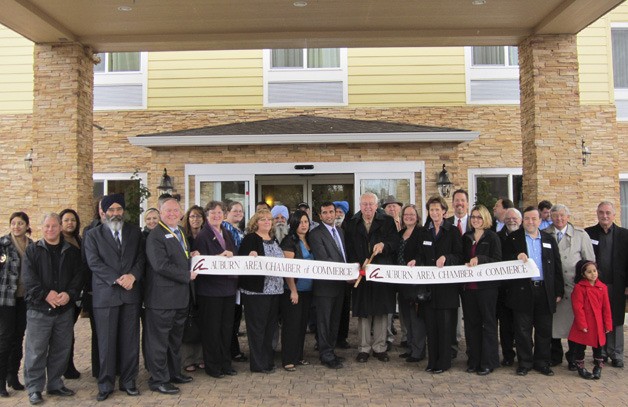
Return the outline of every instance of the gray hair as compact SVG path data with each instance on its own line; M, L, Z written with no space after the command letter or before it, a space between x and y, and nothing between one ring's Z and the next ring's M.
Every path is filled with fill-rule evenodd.
M43 216L42 223L43 224L50 218L52 218L56 220L60 225L62 223L61 218L58 213L52 212L48 213L47 213Z
M607 205L612 207L614 213L615 211L615 209L613 203L609 201L603 201L598 204L597 209L598 209L602 206Z
M550 213L555 213L560 211L564 211L566 215L571 216L571 215L570 211L566 205L560 204L556 204L552 206L550 210Z
M517 218L522 219L522 215L520 211L518 209L514 208L508 208L505 213L505 217L507 217L509 212L510 212L514 213Z
M379 204L379 200L378 196L374 193L369 191L367 191L360 196L360 202L362 202L364 198L369 197L375 200L375 205L377 205Z

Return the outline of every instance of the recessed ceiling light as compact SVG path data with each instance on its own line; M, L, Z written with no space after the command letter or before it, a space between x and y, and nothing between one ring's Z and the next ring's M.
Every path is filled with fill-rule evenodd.
M132 7L128 6L119 6L117 9L118 11L123 12L127 12L132 11Z
M296 7L305 7L309 4L305 1L296 1L292 4Z
M477 6L480 5L484 5L486 2L486 0L472 0L472 4Z

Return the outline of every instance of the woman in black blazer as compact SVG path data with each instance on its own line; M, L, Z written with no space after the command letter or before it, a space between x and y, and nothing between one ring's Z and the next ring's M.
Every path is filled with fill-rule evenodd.
M467 342L468 365L467 372L486 376L499 366L496 308L498 295L499 281L487 281L485 282L474 282L464 284L462 298L466 344ZM470 220L473 230L463 235L463 248L466 264L471 267L482 264L501 261L502 256L500 239L494 231L490 230L492 223L492 219L488 210L483 205L476 205L471 212Z
M453 321L457 316L457 310L459 303L460 284L435 284L430 286L431 298L425 305L428 348L428 364L425 370L437 374L448 370L451 366L451 339L453 335ZM419 251L416 263L420 265L441 267L462 264L463 260L461 237L457 229L448 223L444 223L444 216L449 208L446 202L440 195L429 198L426 205L431 221L427 227L420 232L419 239Z

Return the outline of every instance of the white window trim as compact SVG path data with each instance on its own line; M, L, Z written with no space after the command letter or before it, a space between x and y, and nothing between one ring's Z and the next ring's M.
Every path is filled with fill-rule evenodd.
M198 190L198 179L220 181L228 180L249 181L249 189L254 190L255 175L295 175L318 174L353 174L354 186L354 196L355 202L359 202L359 181L366 175L375 175L379 178L392 178L399 177L404 173L410 178L412 205L415 201L415 179L416 173L421 173L421 202L426 202L426 190L425 161L383 161L381 162L329 162L323 163L319 162L265 163L219 164L185 164L185 208L190 206L190 177L195 176L195 184ZM249 213L254 213L256 200L259 200L256 193L256 197L249 197ZM313 169L301 170L295 169L297 165L311 165ZM421 211L424 219L425 221L425 211Z
M122 105L116 106L104 106L94 107L94 111L113 110L141 110L147 108L148 69L148 52L140 52L140 71L136 72L94 72L94 87L102 85L114 86L117 85L142 85L142 106L126 106Z
M131 177L135 174L130 172L124 173L93 173L93 181L104 182L103 192L104 196L108 194L108 181L132 181ZM147 180L147 172L138 172L137 175L140 181L144 186L148 185ZM147 202L146 200L140 204L144 212L147 208ZM143 216L140 216L140 227L144 227L144 221Z
M614 97L615 101L617 100L628 101L628 88L614 88ZM628 29L628 22L619 22L615 23L611 23L611 30L614 28ZM628 116L616 116L617 121L628 121ZM611 67L612 70L612 64Z
M340 48L340 68L271 68L271 49L263 49L263 103L264 107L318 106L346 106L348 103L348 60L346 48ZM271 82L279 83L302 82L341 82L343 85L343 103L269 103L268 98L268 84Z
M506 168L480 168L468 169L468 176L469 198L470 202L475 202L477 191L477 185L476 181L477 177L489 177L508 176L508 198L513 200L513 176L522 175L522 169L520 168L504 167Z
M628 181L628 173L619 173L619 180L620 182L624 182Z
M493 100L471 101L471 81L506 80L515 80L519 81L519 66L505 66L489 65L473 65L473 47L468 46L464 48L465 70L465 78L466 100L467 104L519 104L521 100Z

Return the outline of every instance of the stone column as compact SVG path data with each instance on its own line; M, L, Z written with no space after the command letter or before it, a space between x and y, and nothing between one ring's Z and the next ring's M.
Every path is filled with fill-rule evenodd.
M563 203L569 206L573 213L583 210L582 193L576 192L582 180L582 167L580 147L582 137L581 132L576 39L576 35L539 35L529 37L519 45L519 55L521 102L522 151L524 206L532 205L536 206L541 199L547 199L554 203Z
M91 50L77 44L48 44L34 46L34 90L32 146L34 153L32 176L33 227L36 232L42 213L53 211L57 212L68 207L76 210L83 221L83 225L87 225L92 216L93 175L93 66Z

